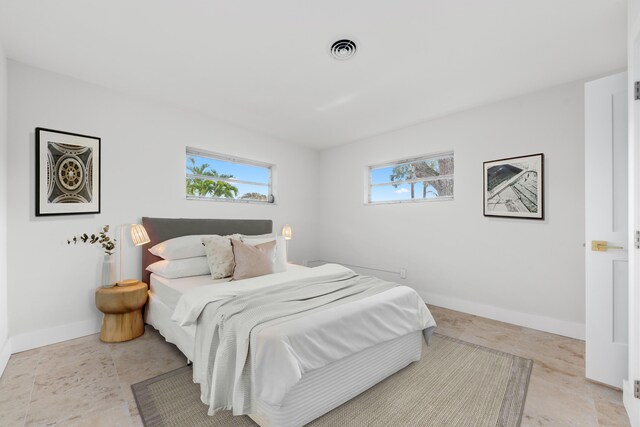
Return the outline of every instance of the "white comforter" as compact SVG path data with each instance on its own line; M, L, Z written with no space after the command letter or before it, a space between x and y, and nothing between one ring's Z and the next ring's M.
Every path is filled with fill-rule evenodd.
M254 361L254 391L261 400L274 406L279 406L289 390L298 383L305 373L322 367L375 345L416 331L434 327L435 322L424 302L414 290L405 286L398 286L386 291L354 301L313 312L304 316L296 316L295 321L285 318L280 321L270 322L267 327L258 329L252 351L252 357ZM208 303L244 295L273 286L296 281L314 281L324 276L329 280L355 273L344 267L334 264L320 267L286 272L239 281L213 285L196 289L184 294L178 302L172 318L183 326L196 324ZM195 351L194 375L197 371L199 359L208 357ZM206 378L194 378L200 381Z

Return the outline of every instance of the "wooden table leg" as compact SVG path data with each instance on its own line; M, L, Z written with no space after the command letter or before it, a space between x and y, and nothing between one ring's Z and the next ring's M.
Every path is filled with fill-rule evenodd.
M104 342L122 342L131 340L141 336L144 332L144 324L142 314L142 310L138 309L131 312L119 314L104 314L100 335L100 340Z

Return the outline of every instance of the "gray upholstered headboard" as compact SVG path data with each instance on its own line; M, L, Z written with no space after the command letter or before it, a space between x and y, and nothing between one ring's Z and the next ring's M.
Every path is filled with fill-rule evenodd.
M156 218L142 217L142 223L150 237L150 243L142 246L142 280L148 284L150 279L150 274L146 269L147 266L162 259L151 254L148 249L159 243L172 238L189 235L208 234L227 235L236 233L248 235L255 235L272 233L273 225L272 220L217 219L195 219L173 218Z

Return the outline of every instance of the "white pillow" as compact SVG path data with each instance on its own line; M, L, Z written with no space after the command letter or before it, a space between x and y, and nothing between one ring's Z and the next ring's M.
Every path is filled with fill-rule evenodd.
M210 273L209 267L206 256L200 256L202 257L197 257L175 260L164 260L153 263L146 268L149 271L160 276L171 279L194 276L206 275Z
M202 238L202 243L204 243L204 248L210 272L213 279L219 279L228 277L233 275L235 265L233 252L231 243L231 239L242 241L242 237L239 233L234 235L224 236L214 235Z
M287 251L286 240L283 236L265 235L250 236L244 235L242 237L242 241L250 245L256 246L256 245L276 240L276 248L274 258L274 265L273 272L276 273L287 271Z
M166 260L173 260L197 257L205 256L205 250L201 240L212 235L189 235L171 239L161 242L149 249L149 252L156 256L160 257Z

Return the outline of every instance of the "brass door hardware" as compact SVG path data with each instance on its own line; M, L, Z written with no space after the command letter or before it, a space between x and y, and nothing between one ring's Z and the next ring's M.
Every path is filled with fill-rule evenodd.
M591 247L592 251L600 251L604 252L611 249L616 249L621 250L625 248L621 246L609 246L607 242L605 241L593 241L590 243L592 243Z

